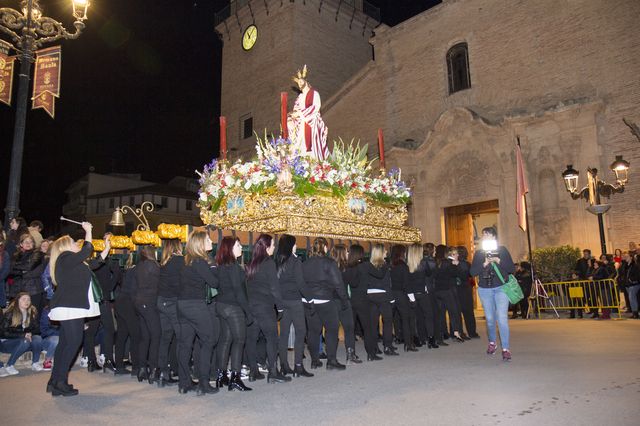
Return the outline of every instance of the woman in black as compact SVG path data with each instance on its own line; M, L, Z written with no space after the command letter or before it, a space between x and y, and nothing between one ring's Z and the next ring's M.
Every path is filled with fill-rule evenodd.
M158 351L160 342L161 328L157 305L160 268L155 258L155 248L146 244L140 251L140 259L134 272L137 284L137 289L134 299L135 308L139 319L140 331L140 339L138 349L139 370L137 377L139 382L147 379L150 385L159 380L160 372L158 365Z
M473 289L475 282L469 273L470 267L468 260L468 249L464 246L458 246L457 249L459 263L458 267L460 274L457 284L457 294L461 313L467 333L461 336L466 340L473 338L479 338L476 329L476 322L473 307Z
M361 284L359 278L359 266L364 260L364 250L361 245L355 244L349 247L347 267L342 275L344 283L350 289L351 295L351 304L354 315L354 323L359 320L364 332L364 341L368 361L383 360L377 354L377 331L374 336L373 326L371 326L371 302L368 300L366 283Z
M8 287L8 298L12 299L19 293L24 292L29 294L32 301L32 305L36 308L38 313L42 311L44 296L41 280L41 275L43 271L43 264L44 256L42 252L35 247L35 242L33 238L28 232L20 236L18 248L13 258L9 277L13 279L13 284Z
M449 312L449 319L455 340L461 343L465 341L461 336L461 320L455 293L457 284L457 279L466 279L469 274L468 263L466 269L460 265L456 248L449 249L443 245L437 245L435 255L436 266L433 272L436 292L436 298L440 307L441 315L444 315L445 310ZM447 330L445 321L441 325L441 331Z
M254 245L251 262L247 268L247 289L251 312L255 320L248 330L246 348L250 371L250 381L257 379L257 353L256 344L261 330L266 340L267 359L269 371L267 381L278 383L291 381L291 378L284 375L277 368L278 335L277 328L277 317L283 313L283 305L278 280L276 264L272 257L275 250L274 240L270 235L261 234Z
M179 338L179 326L177 310L177 303L180 286L180 278L184 263L181 244L177 238L163 241L164 245L160 270L157 304L161 328L161 333L158 354L158 364L161 372L158 382L159 388L178 382L171 377L170 361L174 359L175 353L171 350L174 337L176 342ZM172 369L176 371L178 367L171 362Z
M218 287L217 271L211 268L207 252L212 250L212 243L206 231L193 231L190 235L185 248L185 267L182 269L180 291L178 295L178 318L180 325L178 352L179 376L179 394L185 394L194 389L196 385L191 381L189 362L196 335L200 343L193 350L200 350L197 357L199 365L197 369L199 380L196 391L198 396L215 393L219 390L213 387L209 383L212 355L219 337L219 322L212 320L209 305L212 301L211 297Z
M429 289L427 282L427 277L431 272L429 266L428 259L423 256L423 248L421 244L417 243L410 246L408 250L407 262L408 274L406 292L411 304L415 303L415 313L423 318L418 317L419 322L424 324L427 334L427 340L428 348L439 348L434 337L435 330L434 321L435 317L434 312L434 297L435 299L434 289Z
M115 345L115 375L130 374L137 377L139 371L138 356L138 349L140 338L140 328L134 305L134 297L137 291L137 283L135 277L135 266L133 263L133 254L130 253L125 266L120 286L115 296L114 309L117 322L117 329ZM129 339L130 354L126 355L131 363L132 367L131 372L126 368L124 363L127 339Z
M219 291L216 304L216 310L220 321L221 333L217 348L217 361L218 365L216 383L216 387L228 386L228 390L250 391L252 389L244 385L241 379L240 372L242 365L242 357L246 339L246 327L254 321L249 309L245 284L245 274L243 269L237 262L237 258L242 255L242 246L238 238L224 237L219 245L216 255L216 262L218 266ZM227 369L231 353L231 373L229 378L227 375Z
M381 244L374 244L372 249L370 261L361 263L359 267L359 279L360 285L365 285L367 289L367 296L371 304L370 311L370 326L372 329L373 336L377 338L378 334L380 316L382 316L383 326L383 334L384 354L390 356L394 356L398 354L393 346L393 334L392 305L394 301L391 286L390 272L384 258L386 253L384 246ZM369 348L373 351L377 352L377 340L374 347Z
M292 374L296 377L313 377L313 375L305 370L303 364L304 341L307 330L305 319L305 311L302 300L305 296L305 285L301 260L295 255L296 247L295 237L285 234L280 237L276 259L277 271L284 310L280 323L279 352L282 374ZM294 356L294 368L292 371L288 363L288 344L291 324L293 324L295 331Z
M54 355L55 360L50 379L47 385L47 391L51 391L53 396L70 396L78 394L78 390L68 383L68 374L82 342L85 318L100 315L99 302L99 295L93 295L92 274L85 261L93 253L92 238L92 224L83 221L82 227L85 231L84 243L81 249L69 236L64 236L55 241L52 246L50 264L51 277L57 288L49 305L51 309L49 317L52 321L59 321L60 325L59 342Z
M309 324L308 341L308 346L312 359L312 368L323 365L319 362L318 355L319 340L324 326L327 357L327 363L326 368L330 370L345 370L345 366L337 361L338 330L339 324L338 303L333 300L336 294L339 300L340 308L345 309L348 304L348 297L342 280L342 276L335 261L327 256L328 244L325 238L319 237L314 240L313 247L308 260L303 263L303 274L309 296L313 299L313 308L319 319Z
M395 327L396 335L396 339L400 340L400 328L405 352L411 351L413 352L417 351L414 341L415 315L412 315L412 310L408 296L407 288L408 284L409 269L405 260L407 248L403 245L393 245L391 251L391 267L390 274L392 291L395 302L393 305L393 309L399 317L401 323L401 327Z

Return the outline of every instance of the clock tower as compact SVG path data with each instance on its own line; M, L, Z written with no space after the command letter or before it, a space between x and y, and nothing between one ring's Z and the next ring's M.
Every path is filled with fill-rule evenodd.
M250 158L254 153L255 140L254 131L262 135L266 129L268 133L278 134L280 130L280 92L289 92L289 112L297 95L291 77L306 64L309 70L308 80L320 94L324 103L346 82L372 59L372 47L369 42L374 27L379 24L379 10L362 0L273 0L251 1L233 1L216 15L216 31L223 42L222 61L222 72L221 115L227 117L227 140L231 159L239 157ZM332 138L330 128L329 145Z

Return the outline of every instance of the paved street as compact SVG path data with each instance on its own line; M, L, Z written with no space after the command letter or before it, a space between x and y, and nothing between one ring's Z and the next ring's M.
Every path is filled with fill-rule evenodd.
M477 340L434 350L421 349L418 353L405 354L378 362L349 367L346 372L320 370L314 379L295 378L292 383L271 385L263 381L251 384L255 391L244 394L224 391L209 397L197 397L193 394L178 395L176 387L162 389L139 383L133 379L88 372L75 367L70 380L82 392L75 398L53 398L43 391L49 374L25 372L17 376L0 379L0 414L3 424L95 425L114 424L158 425L163 424L335 424L526 425L640 425L640 321L565 320L511 321L513 362L505 365L499 358L484 355L486 340ZM484 336L484 322L478 324Z

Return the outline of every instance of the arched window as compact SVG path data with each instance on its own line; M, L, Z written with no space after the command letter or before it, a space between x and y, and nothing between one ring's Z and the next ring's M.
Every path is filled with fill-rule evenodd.
M462 90L470 88L471 84L469 68L468 51L467 43L459 43L449 49L446 56L448 73L449 89L449 94Z

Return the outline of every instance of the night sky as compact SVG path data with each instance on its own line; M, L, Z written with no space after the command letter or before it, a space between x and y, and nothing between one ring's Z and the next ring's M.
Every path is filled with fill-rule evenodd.
M28 110L20 203L21 213L27 220L40 219L45 223L45 236L58 225L57 221L66 198L64 191L71 183L87 173L91 167L98 173L123 172L142 173L142 179L164 183L176 175L193 176L193 171L215 156L218 149L218 129L217 118L220 114L220 66L222 45L214 31L214 13L226 5L229 0L92 0L86 29L79 39L62 42L61 96L56 102L56 117L54 121L42 110ZM16 63L12 108L0 103L0 207L5 208L17 90L17 67ZM440 2L436 0L368 0L381 9L383 22L392 26ZM64 22L68 29L72 27L71 0L40 0L45 15ZM18 7L19 0L2 1L2 6Z

